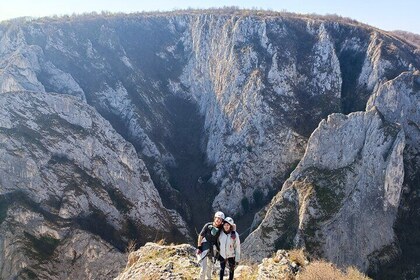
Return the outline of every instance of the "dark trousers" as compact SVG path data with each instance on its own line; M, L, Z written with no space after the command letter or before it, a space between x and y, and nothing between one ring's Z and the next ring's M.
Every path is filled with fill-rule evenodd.
M235 262L235 258L230 258L224 259L223 257L219 256L220 266L221 266L220 275L220 280L223 280L223 278L226 266L226 263L228 263L229 267L229 280L233 280L234 276Z

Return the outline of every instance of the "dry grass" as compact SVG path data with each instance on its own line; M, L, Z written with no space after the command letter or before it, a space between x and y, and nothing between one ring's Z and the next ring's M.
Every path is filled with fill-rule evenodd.
M281 279L284 280L295 280L296 279L294 275L288 274L287 274Z
M302 280L369 280L370 278L361 273L356 269L352 267L347 269L346 273L343 273L342 271L332 264L324 261L314 261L304 268L304 269L295 279Z
M125 251L129 254L135 251L136 249L137 244L136 243L134 240L130 240L128 243Z
M107 11L102 11L101 13L93 12L60 16L56 15L35 19L31 19L42 23L49 22L69 22L73 21L101 19L123 18L127 18L167 16L203 15L212 14L222 16L231 16L244 17L253 16L269 18L270 17L283 17L293 19L310 19L334 22L349 24L366 28L370 26L352 19L335 14L320 15L316 14L301 14L288 11L284 9L280 11L266 10L258 8L245 9L234 6L225 6L223 7L216 7L204 9L195 9L189 8L180 10L166 11L147 11L132 13L115 13ZM14 21L9 19L7 22L11 23Z
M298 275L297 279L300 280L338 280L342 278L342 273L335 267L330 263L325 262L321 261L314 261L306 267L305 268L302 273Z
M161 245L161 246L166 245L166 241L163 237L163 239L161 239L155 242L156 244Z
M162 264L166 263L168 259L176 255L176 250L172 248L164 248L166 249L156 250L150 250L142 254L139 260L141 262L153 262L157 264Z
M420 35L418 34L413 33L399 30L395 30L397 31L390 32L393 34L398 36L398 37L403 39L413 44L418 48L420 48Z
M258 267L259 263L257 263L245 258L246 259L241 259L239 266L235 271L235 279L243 279L256 280L258 275Z
M126 273L128 275L136 274L137 275L141 275L141 279L145 280L158 279L165 279L166 275L171 275L172 279L178 279L193 280L199 274L199 268L195 263L195 258L190 256L188 251L183 252L182 249L173 246L163 245L166 241L164 239L157 241L156 245L147 245L139 250L129 254L128 264L122 273Z
M244 268L240 270L235 270L235 280L239 275L238 279L256 280L258 275L258 266L256 265L252 265L254 266L247 266Z
M290 260L300 266L304 266L306 264L307 260L303 249L294 249L289 251L288 252L288 256Z
M346 279L351 280L367 280L371 279L359 271L354 267L348 267L346 273Z
M139 258L133 254L135 252L137 244L136 243L134 240L130 240L127 245L126 250L127 255L128 253L128 259L127 263L126 268L124 271L126 270L134 264L136 263Z
M128 257L127 266L126 264L126 269L124 271L128 269L135 264L136 264L139 259L139 257L135 255L130 253Z
M141 279L144 280L152 280L161 279L161 277L160 273L154 272L144 275L142 275Z

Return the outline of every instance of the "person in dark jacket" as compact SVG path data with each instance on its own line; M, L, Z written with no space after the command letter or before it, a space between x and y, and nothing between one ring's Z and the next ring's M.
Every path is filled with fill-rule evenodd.
M198 237L197 256L201 268L200 273L199 280L205 280L205 277L210 280L212 274L215 255L218 250L218 240L221 230L225 216L223 212L217 211L214 216L213 222L206 223L203 227Z

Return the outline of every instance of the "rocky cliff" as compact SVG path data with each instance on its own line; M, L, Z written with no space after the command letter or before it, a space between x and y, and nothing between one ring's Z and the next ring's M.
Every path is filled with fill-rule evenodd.
M124 145L131 145L132 169L140 168L145 175L131 176L128 185L143 185L156 203L146 204L126 199L129 193L120 193L117 181L104 172L88 175L102 186L92 190L92 197L103 197L102 192L115 200L103 208L103 226L117 233L125 224L130 229L123 234L125 239L131 238L132 223L160 232L166 236L177 236L183 239L209 219L213 210L220 209L235 217L244 230L248 227L254 213L275 197L260 228L252 236L261 247L256 250L265 254L277 246L305 246L315 254L324 256L340 263L351 263L365 269L371 264L369 254L380 251L380 247L397 241L393 229L400 203L400 192L403 185L402 200L405 208L413 209L416 200L411 195L418 180L418 161L416 156L419 136L410 132L418 127L418 119L410 117L407 125L396 126L397 119L389 118L382 107L390 97L378 97L395 79L402 88L410 79L396 79L402 72L419 70L420 62L416 48L395 36L350 20L269 12L222 10L122 15L91 15L33 20L24 19L5 22L0 25L0 93L28 90L46 95L56 91L63 98L69 95L107 121ZM373 197L379 199L353 221L359 227L368 216L384 219L376 234L383 230L388 233L377 242L360 242L353 235L339 240L343 246L366 245L366 250L343 257L338 255L335 236L327 242L324 234L341 234L337 230L352 230L345 224L351 217L352 201L362 206ZM58 166L47 180L56 181L76 185L91 184L69 176L80 171L74 168L73 158L67 159L69 151L90 147L76 142L79 134L58 148L51 144L41 144L61 152L53 160ZM35 109L18 118L40 115L29 132L47 128L39 125L45 111ZM46 208L43 198L50 196L43 192L35 202L38 214L49 215L53 208ZM37 138L61 143L63 134L48 130ZM320 122L333 112L346 114L364 110L370 97L377 109L349 115L333 115L326 121ZM161 218L147 224L141 220L146 216L135 214L147 209ZM123 249L126 241L104 236L99 236L115 248ZM274 223L277 210L287 216L292 225L285 230L284 223ZM98 169L107 170L112 158L105 157L97 162ZM79 165L86 169L93 155L88 153ZM337 192L338 202L329 203L330 191ZM74 215L87 208L76 206L67 211ZM393 175L404 175L404 182L390 180ZM306 195L294 183L308 186ZM66 193L57 186L57 200ZM318 197L317 188L327 192L326 197ZM138 238L143 242L152 238L149 233ZM248 246L250 255L264 257ZM405 217L417 217L414 211L406 211ZM361 236L369 236L366 229L357 229ZM411 115L415 107L407 108L404 114ZM373 190L355 182L377 186ZM344 134L337 136L341 130L332 124L343 126ZM261 230L268 222L271 231ZM87 234L97 234L97 230L88 229ZM33 153L42 153L35 145ZM408 142L402 156L403 142ZM186 230L183 219L190 223ZM3 201L10 201L11 197L5 196ZM78 201L70 196L66 201ZM276 195L287 178L282 191ZM289 176L300 160L298 168ZM58 120L57 129L63 124ZM307 147L309 136L312 144ZM14 134L10 139L21 136Z
M122 138L93 108L69 96L41 93L16 92L0 94L0 143L1 211L0 244L1 278L5 279L47 275L52 279L75 278L89 278L93 275L109 276L119 271L123 262L125 244L131 239L143 242L154 238L158 235L173 236L181 229L181 234L188 236L181 218L175 212L165 209L143 162L138 158L133 146ZM38 274L41 267L43 272Z
M58 92L76 96L95 107L128 140L134 145L144 159L158 188L164 194L164 203L178 209L190 218L191 214L178 193L194 188L217 188L218 192L212 203L214 207L236 214L244 211L244 198L252 205L267 201L303 154L307 139L321 119L334 112L350 112L363 109L372 91L381 81L392 79L405 70L418 67L419 61L411 46L372 28L341 23L332 20L272 14L249 14L240 12L214 14L208 13L139 15L91 18L87 17L17 23L13 22L3 26L1 34L1 55L3 63L0 83L3 92L20 89ZM197 120L185 124L185 114ZM178 127L187 124L185 135ZM178 176L178 170L184 170L185 176ZM188 150L194 154L185 156Z
M244 245L246 253L257 259L267 256L273 245L279 247L302 246L311 251L313 255L323 256L335 263L342 265L355 264L361 269L386 279L410 277L419 273L409 265L415 265L418 258L418 250L416 250L418 227L414 213L418 207L418 177L420 132L419 127L419 72L405 72L397 77L378 86L369 100L366 113L355 113L348 116L333 114L323 121L310 137L304 157L284 185L281 192L273 200L260 227L249 236ZM394 265L385 271L379 271L380 266L390 262ZM400 269L407 272L402 275L396 271Z
M272 251L272 247L283 248L294 246L304 246L312 255L326 258L339 265L356 265L365 272L369 266L369 257L375 252L391 246L395 240L393 228L396 218L404 176L403 159L403 152L405 144L404 132L400 127L386 122L376 109L363 113L354 113L347 116L339 114L332 114L320 124L310 137L304 157L284 185L281 192L274 198L261 225L249 236L244 244L245 253L258 259L265 256Z
M393 268L397 267L404 272L407 279L420 274L420 270L417 264L420 257L419 245L420 227L418 216L419 211L420 163L420 106L420 73L416 71L414 72L405 72L394 79L387 82L382 85L376 90L367 103L367 109L375 107L382 112L388 121L400 123L406 135L406 145L403 156L405 173L398 217L395 228L402 253L398 259L385 271L377 277L392 279L400 277Z

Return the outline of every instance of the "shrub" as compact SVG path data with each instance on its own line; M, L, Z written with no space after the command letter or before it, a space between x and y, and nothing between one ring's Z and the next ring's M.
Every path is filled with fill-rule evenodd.
M344 273L332 264L325 261L314 261L304 268L304 270L298 275L296 279L301 280L361 280L369 280L370 278L361 273L356 269L352 267L348 268L346 273Z
M304 266L306 264L307 260L307 259L304 253L303 249L293 249L288 252L289 255L289 259L293 262L300 266Z
M305 268L302 273L298 275L297 279L300 280L337 280L342 279L342 275L341 271L340 271L330 263L329 263L322 261L314 261L306 267Z
M398 30L391 32L395 35L413 44L417 47L419 48L420 46L420 35L418 34L408 32L399 30Z
M126 249L126 253L130 254L131 253L135 251L137 246L137 245L135 240L130 240L127 245Z
M155 243L162 246L165 245L166 245L166 241L165 238L163 238L159 240Z
M351 280L368 280L371 279L359 271L354 267L348 267L346 273L346 279Z

